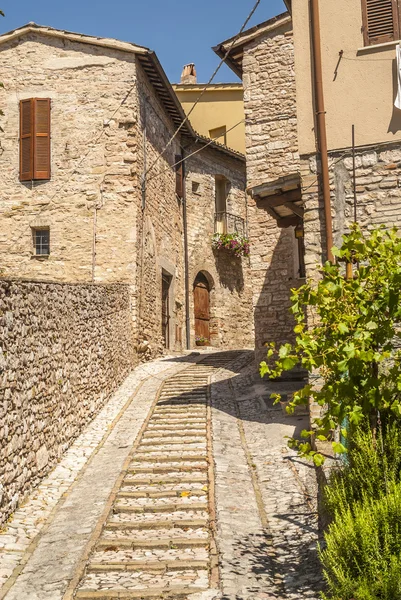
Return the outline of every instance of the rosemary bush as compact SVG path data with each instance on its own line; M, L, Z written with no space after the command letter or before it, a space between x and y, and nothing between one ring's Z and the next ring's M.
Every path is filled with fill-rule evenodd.
M348 466L333 475L325 491L326 508L333 519L325 535L326 544L320 555L328 587L327 595L322 596L327 600L401 600L401 425L398 419L384 426L383 434L379 430L378 439L374 441L368 422L352 432Z

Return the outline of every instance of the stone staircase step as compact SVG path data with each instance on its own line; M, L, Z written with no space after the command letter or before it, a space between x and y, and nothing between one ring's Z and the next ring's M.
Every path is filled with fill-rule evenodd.
M114 531L129 530L174 529L178 528L183 529L187 528L196 529L207 527L209 522L207 518L197 518L176 520L172 519L164 520L159 519L157 520L149 520L132 522L128 521L108 521L103 530Z
M206 445L206 440L202 439L202 437L191 437L193 438L180 439L174 438L170 439L160 438L153 438L149 440L143 440L140 444L138 451L143 452L148 448L150 449L161 445L170 446L178 446L176 445L190 446L194 444L199 444Z
M184 496L181 494L189 494L189 497L202 497L207 496L207 491L201 490L193 490L173 491L175 490L167 491L155 491L148 489L138 491L121 491L117 494L117 498L126 498L130 499L141 498L151 498L155 499L164 498L181 498Z
M102 590L81 590L76 592L75 598L79 600L134 600L139 599L143 600L147 599L170 600L184 600L189 595L203 592L209 589L205 587L193 586L169 586L155 588L145 587L141 589L131 590L122 589Z
M148 478L142 477L137 479L131 478L126 478L123 483L123 486L138 485L159 485L161 481L166 484L176 484L178 485L182 484L203 483L207 484L207 479L206 475L198 474L194 474L194 475L182 477L176 476L164 476L161 480L159 476L153 478L149 477Z
M160 513L165 512L172 513L176 511L206 511L208 507L207 503L202 502L189 502L176 503L164 504L158 503L154 505L141 505L137 506L120 504L116 504L113 509L114 514L123 513Z
M151 462L150 461L157 463L168 463L184 461L185 462L201 462L207 460L207 456L206 452L204 453L191 454L189 450L178 453L178 452L169 451L166 455L149 452L144 454L136 454L133 458L133 462Z
M209 542L208 538L194 537L186 537L178 538L171 537L155 539L139 540L136 538L121 537L112 539L104 538L100 538L97 544L97 548L108 548L112 549L117 548L147 549L158 548L177 548L204 547L208 546Z
M168 560L152 561L148 560L128 562L90 563L87 567L87 572L103 572L126 571L130 572L135 571L147 571L163 573L167 571L193 569L208 569L210 564L209 560L195 560L190 559L186 560Z
M176 462L168 464L162 465L153 465L146 466L142 464L138 465L132 463L127 473L164 473L202 471L207 471L208 466L205 460L203 464L195 463L191 464L187 464Z

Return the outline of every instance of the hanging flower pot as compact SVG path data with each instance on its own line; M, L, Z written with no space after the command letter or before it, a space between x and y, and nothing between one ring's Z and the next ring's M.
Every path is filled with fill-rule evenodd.
M209 339L205 338L201 336L196 336L195 340L196 346L208 346L210 342Z
M212 239L212 245L213 249L217 251L224 250L230 252L235 256L249 256L250 252L250 247L249 240L243 236L236 233L231 234L215 233Z

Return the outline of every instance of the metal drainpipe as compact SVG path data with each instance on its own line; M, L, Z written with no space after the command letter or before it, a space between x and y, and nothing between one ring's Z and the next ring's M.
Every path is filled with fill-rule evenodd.
M327 255L328 260L333 261L334 258L332 253L333 241L333 227L331 211L330 185L329 172L325 108L324 102L321 46L320 31L319 0L310 0L311 18L311 31L313 55L314 79L315 102L317 126L317 144L321 159L322 179L322 187L324 203L325 224Z
M190 323L189 282L189 262L188 239L187 214L186 180L186 168L185 161L182 164L183 190L183 218L184 240L184 251L185 273L185 305L186 327L186 345L188 351L190 348ZM185 159L185 152L183 148L181 150L182 159Z

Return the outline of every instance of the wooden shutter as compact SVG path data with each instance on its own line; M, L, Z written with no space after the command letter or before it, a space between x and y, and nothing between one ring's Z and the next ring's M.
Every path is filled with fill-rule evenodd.
M33 100L30 99L20 101L20 181L29 181L33 179L33 129L34 107Z
M27 99L20 102L20 181L41 180L46 180L50 179L50 99Z
M398 0L362 0L363 26L364 39L365 45L371 45L389 42L399 39L399 19Z
M46 180L50 179L50 99L34 99L34 161L33 178L36 180Z
M183 169L183 164L182 162L178 162L182 160L182 155L177 155L175 156L176 172L176 193L178 197L182 199L184 194L184 190Z

